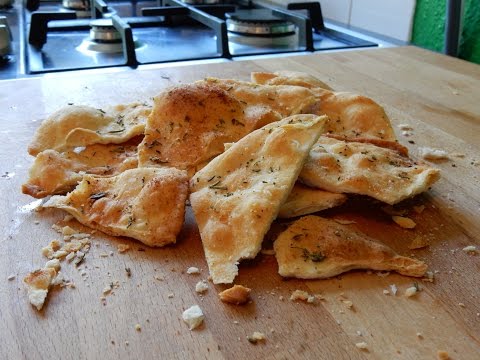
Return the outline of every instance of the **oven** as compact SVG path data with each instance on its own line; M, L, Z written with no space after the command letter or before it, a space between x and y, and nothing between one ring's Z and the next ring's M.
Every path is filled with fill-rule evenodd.
M42 0L0 0L0 79L40 75L47 73L113 67L134 69L153 64L175 64L182 62L232 61L262 57L373 47L381 45L380 41L330 25L324 21L319 2L285 4L282 8L261 1L207 0Z

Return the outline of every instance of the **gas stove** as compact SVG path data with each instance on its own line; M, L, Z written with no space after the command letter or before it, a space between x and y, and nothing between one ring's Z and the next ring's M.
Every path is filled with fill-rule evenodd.
M255 57L379 46L379 42L326 25L322 16L320 3L292 3L283 8L276 7L260 1L208 0L111 0L25 0L24 4L10 0L0 0L0 79L30 76L54 72L114 67L137 68L150 64L169 64L188 61L231 61Z

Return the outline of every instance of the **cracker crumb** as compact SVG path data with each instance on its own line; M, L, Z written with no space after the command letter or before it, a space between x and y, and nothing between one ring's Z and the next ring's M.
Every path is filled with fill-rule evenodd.
M422 339L423 339L423 335L419 332L416 333L417 338Z
M353 309L353 302L350 300L341 300L342 302L347 308L352 309Z
M414 250L424 248L430 245L430 243L428 239L422 236L419 235L415 237L408 246L409 249Z
M173 298L174 297L174 293L170 293L166 296L169 298Z
M427 147L420 147L418 150L419 155L423 158L427 160L441 160L448 159L448 153L445 151L440 149L436 149Z
M459 301L458 306L465 308L465 304L461 302L460 303Z
M259 332L255 332L251 335L247 336L247 340L251 343L253 344L257 344L259 342L264 342L266 339L265 335L263 333Z
M291 301L295 301L299 300L303 301L307 301L310 295L308 292L300 290L296 290L291 294L290 299Z
M135 324L135 329L137 332L141 332L141 328L142 329L140 324Z
M383 292L384 295L390 295L390 291L386 289L384 289Z
M395 296L398 290L398 289L395 284L390 284L392 285L389 285L391 291L394 296Z
M206 292L209 288L208 284L206 280L202 280L198 282L195 287L195 291L198 293L202 293Z
M367 349L368 351L368 344L365 342L359 342L354 345L358 348L358 349L366 351Z
M469 245L471 246L467 246L462 249L465 252L469 254L473 255L477 253L477 247L473 245Z
M415 296L418 292L419 290L418 286L411 286L405 290L405 296L407 297L411 297Z
M102 293L105 295L109 295L107 294L111 293L112 289L112 287L113 286L109 285L105 287L104 288L102 291Z
M158 275L156 275L155 274L154 279L158 281L163 281L164 279L164 278Z
M284 300L284 296L279 296L279 300L282 301Z
M425 210L425 205L416 205L418 206L413 206L413 209L415 213L420 214Z
M405 130L405 131L409 130L413 130L413 127L411 125L407 124L399 124L398 127L401 130Z
M117 249L118 253L125 253L131 249L130 245L126 244L118 244Z
M438 350L437 353L437 358L440 360L449 360L450 358L448 352L443 350Z
M182 317L183 321L188 325L190 330L193 330L200 326L203 322L205 317L201 309L198 305L194 305L189 308L183 312Z
M73 234L77 233L77 231L69 226L64 226L61 230L62 235L67 236L73 235Z
M56 271L60 270L61 264L60 266L60 261L57 259L54 259L47 261L45 265L45 268L52 268L56 270Z
M407 217L399 216L394 216L396 215L392 216L392 220L401 227L407 229L411 229L415 228L416 224L413 220Z
M194 274L200 274L200 270L196 267L189 267L187 270L187 274L193 275Z
M251 289L246 287L242 285L234 285L234 286L219 293L220 300L223 302L229 303L237 305L245 304L249 300L249 296Z
M7 278L8 281L12 281L15 280L16 276L15 274L10 274Z

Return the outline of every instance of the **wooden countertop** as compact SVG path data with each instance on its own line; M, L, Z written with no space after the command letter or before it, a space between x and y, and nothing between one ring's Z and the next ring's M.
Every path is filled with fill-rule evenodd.
M479 359L480 350L480 255L467 255L462 249L468 245L480 246L480 66L413 47L359 51L138 71L111 71L96 75L67 74L0 82L0 164L1 224L0 247L0 358L5 359L229 359L288 359L301 358L326 359L436 359L438 350L446 350L453 359ZM253 303L243 306L232 306L219 302L217 292L224 288L212 286L203 298L194 291L196 282L208 276L199 235L190 210L177 245L161 249L150 249L126 239L115 239L96 233L81 272L68 263L62 263L62 272L76 284L76 288L54 289L41 313L29 305L22 279L28 272L46 263L39 250L59 235L50 227L64 217L59 210L33 211L41 202L22 194L20 190L32 161L25 149L40 121L53 111L70 102L98 106L151 98L167 86L212 76L247 80L251 71L295 70L308 72L327 82L336 90L352 91L371 97L386 108L401 142L415 155L421 146L440 148L452 154L451 160L435 164L442 170L442 179L427 193L415 199L415 204L425 204L424 213L411 215L418 224L414 231L399 228L374 204L360 213L350 205L328 212L328 216L353 219L357 228L385 242L401 253L424 259L435 274L435 283L419 281L422 291L414 298L405 298L404 291L413 284L413 279L393 274L386 276L363 272L351 272L330 280L306 281L280 279L274 257L260 254L255 261L243 262L236 282L251 287ZM190 331L181 319L182 311L194 304L199 304L207 316L201 330ZM322 294L326 299L315 304L295 303L287 300L295 288ZM409 250L408 245L416 235L428 237L432 243L427 249ZM255 331L266 333L267 341L253 346L245 338ZM119 280L119 287L102 302L100 298L105 286ZM405 122L415 128L411 137L402 136L397 126ZM131 244L132 250L120 255L115 246L120 243ZM396 296L382 294L393 283L400 289ZM186 275L189 266L200 267L201 275ZM354 302L353 311L340 301L341 296ZM369 351L359 350L354 344L365 341ZM131 268L132 276L128 279L124 270ZM71 227L82 229L75 221Z

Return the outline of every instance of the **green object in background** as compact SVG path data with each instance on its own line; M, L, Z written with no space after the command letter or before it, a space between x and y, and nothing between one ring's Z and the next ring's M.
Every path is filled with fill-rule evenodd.
M416 45L439 52L443 51L445 34L445 30L446 0L417 0L416 5L411 42ZM480 0L464 0L463 26L461 34L459 54L459 58L480 64Z

